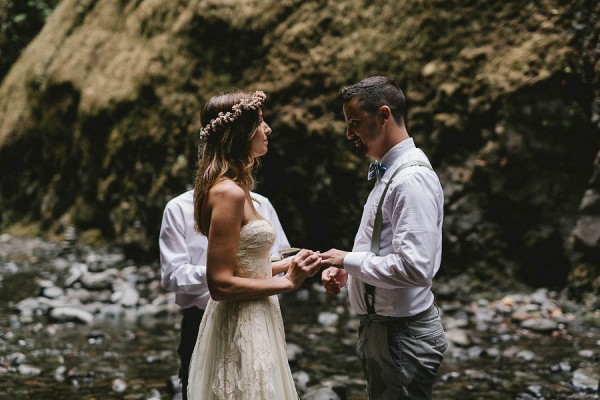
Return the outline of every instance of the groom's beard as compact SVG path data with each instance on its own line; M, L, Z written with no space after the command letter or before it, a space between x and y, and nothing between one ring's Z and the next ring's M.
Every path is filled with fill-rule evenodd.
M365 157L368 149L366 145L361 141L357 142L359 143L352 143L354 152L358 155L362 157Z

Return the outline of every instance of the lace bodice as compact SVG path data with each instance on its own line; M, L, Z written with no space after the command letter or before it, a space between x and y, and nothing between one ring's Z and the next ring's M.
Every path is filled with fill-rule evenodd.
M270 251L275 239L275 233L273 228L269 221L260 219L256 219L249 222L241 228L237 259L238 261L235 270L235 276L257 278L269 278L272 274L272 269L270 259Z

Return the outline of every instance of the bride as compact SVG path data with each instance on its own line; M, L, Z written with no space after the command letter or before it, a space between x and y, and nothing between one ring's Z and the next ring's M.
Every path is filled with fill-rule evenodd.
M207 278L211 297L201 324L190 367L188 398L194 400L225 399L229 400L298 399L286 354L284 330L277 294L297 289L307 277L317 273L321 262L320 254L304 249L295 256L274 263L270 263L269 252L275 236L272 226L255 210L250 194L254 181L251 174L260 157L267 153L271 129L263 119L261 106L267 96L259 91L252 94L244 92L229 92L212 97L205 105L201 114L203 127L200 133L201 143L195 183L195 215L196 229L208 236L207 263ZM284 276L273 276L284 271Z

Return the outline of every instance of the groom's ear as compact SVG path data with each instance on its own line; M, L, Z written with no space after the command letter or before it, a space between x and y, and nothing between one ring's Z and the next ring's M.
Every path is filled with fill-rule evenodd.
M381 106L379 110L380 112L381 123L384 124L389 118L391 114L391 112L390 108L386 105L382 106Z

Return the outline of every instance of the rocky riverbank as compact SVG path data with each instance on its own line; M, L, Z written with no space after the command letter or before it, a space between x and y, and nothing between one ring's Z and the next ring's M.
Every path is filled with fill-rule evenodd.
M177 397L177 354L179 313L171 294L160 289L158 265L137 265L115 249L94 249L78 246L68 240L62 243L49 243L36 238L25 239L3 234L0 238L0 349L0 398L38 398L169 399ZM436 384L437 399L591 399L598 398L600 348L600 314L598 310L587 310L552 291L519 289L509 293L501 293L493 288L475 293L470 291L468 277L461 276L437 285L438 302L450 344ZM327 295L314 279L298 291L281 297L282 311L285 319L289 359L302 398L307 400L364 399L364 380L354 351L358 321L347 305L346 292L335 298Z

